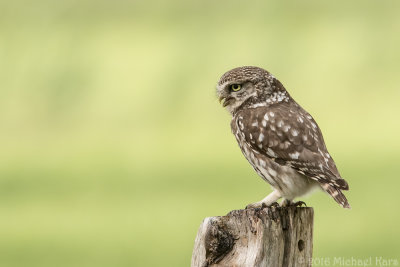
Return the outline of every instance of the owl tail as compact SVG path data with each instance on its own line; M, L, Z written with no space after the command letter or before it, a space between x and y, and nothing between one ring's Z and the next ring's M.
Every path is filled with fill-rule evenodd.
M336 188L333 186L329 184L326 183L321 185L324 190L333 197L334 200L338 203L344 208L346 208L350 209L350 205L349 205L348 201L345 196L341 191L341 190Z

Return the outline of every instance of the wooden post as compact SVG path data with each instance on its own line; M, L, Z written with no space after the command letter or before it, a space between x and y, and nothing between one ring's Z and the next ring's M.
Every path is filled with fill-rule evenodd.
M264 266L278 267L282 266L287 267L297 266L295 267L311 266L313 234L313 209L308 207L295 207L268 207L261 209L256 209L236 210L232 211L225 216L211 217L204 219L198 231L195 241L191 263L191 267L222 266L238 266L259 267Z

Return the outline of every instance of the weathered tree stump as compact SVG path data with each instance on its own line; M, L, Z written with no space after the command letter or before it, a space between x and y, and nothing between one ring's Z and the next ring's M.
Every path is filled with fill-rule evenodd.
M204 219L198 231L195 241L191 263L191 267L220 266L238 266L259 267L263 266L280 267L294 266L298 267L311 266L313 233L313 209L301 207L268 207L261 209L236 210L232 211L225 216L211 217Z

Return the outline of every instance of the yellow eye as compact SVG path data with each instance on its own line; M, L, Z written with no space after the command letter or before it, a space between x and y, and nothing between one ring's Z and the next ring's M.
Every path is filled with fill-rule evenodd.
M239 84L232 84L231 86L231 90L235 92L239 91L241 89L241 85Z

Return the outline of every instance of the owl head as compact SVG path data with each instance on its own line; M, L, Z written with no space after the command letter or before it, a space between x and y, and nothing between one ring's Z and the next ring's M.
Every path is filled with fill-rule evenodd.
M252 66L243 66L231 70L222 75L217 85L217 96L223 107L226 107L229 112L233 114L239 110L248 107L253 107L265 105L266 106L279 101L288 101L290 97L281 83L267 71L261 68Z

